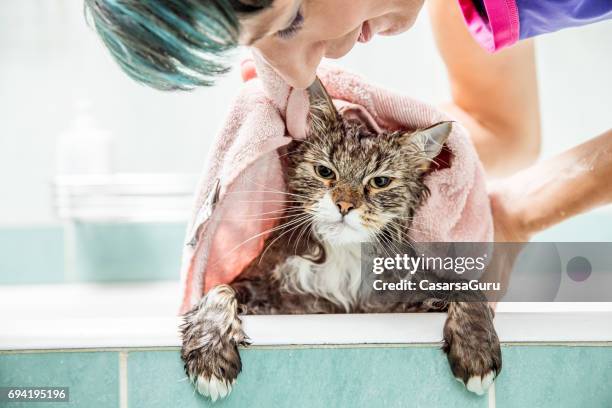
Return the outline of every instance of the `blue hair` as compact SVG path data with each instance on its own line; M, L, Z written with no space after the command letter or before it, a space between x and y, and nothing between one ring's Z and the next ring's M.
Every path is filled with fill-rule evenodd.
M98 33L116 61L126 73L137 81L161 90L191 89L200 86L208 86L214 83L214 77L227 72L229 68L227 64L227 52L238 45L239 27L238 17L257 12L269 6L273 0L251 1L247 4L237 0L85 0L85 12L88 20Z

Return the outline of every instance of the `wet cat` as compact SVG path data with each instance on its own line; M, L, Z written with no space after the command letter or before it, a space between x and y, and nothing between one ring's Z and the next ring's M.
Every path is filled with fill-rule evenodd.
M311 103L309 132L305 140L292 142L281 155L287 168L285 202L280 224L266 240L262 253L230 284L216 286L207 293L196 307L184 316L182 356L187 374L199 392L214 399L228 395L242 367L238 347L248 343L239 314L365 313L447 311L448 317L443 332L444 346L453 374L471 391L481 394L488 388L501 369L501 351L492 321L494 313L483 298L457 299L431 298L432 295L418 294L409 301L395 301L371 294L362 283L360 259L360 242L370 242L392 248L409 240L413 214L428 196L428 190L423 180L443 148L452 126L448 121L414 132L381 132L360 119L344 118L335 108L319 80L309 89Z

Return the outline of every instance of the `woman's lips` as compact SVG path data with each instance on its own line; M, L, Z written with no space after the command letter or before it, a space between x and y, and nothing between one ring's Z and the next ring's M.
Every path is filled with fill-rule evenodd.
M372 37L372 32L369 24L367 20L362 24L361 31L361 32L358 38L358 41L362 43L366 43L370 41Z

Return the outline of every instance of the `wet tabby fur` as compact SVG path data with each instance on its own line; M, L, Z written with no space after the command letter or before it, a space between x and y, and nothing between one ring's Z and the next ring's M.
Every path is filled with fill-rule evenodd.
M242 367L238 347L249 342L242 329L239 314L378 313L448 311L448 317L443 331L444 345L453 374L472 391L483 394L501 369L501 352L492 321L494 314L484 299L472 294L463 299L433 298L431 294L417 293L408 300L395 301L369 292L366 285L361 285L360 242L372 242L388 253L410 239L413 214L429 194L423 179L450 133L451 125L448 121L417 132L384 132L377 135L364 121L343 118L336 110L318 80L309 90L311 98L310 129L306 140L292 142L281 155L288 170L286 176L285 211L278 214L280 224L268 237L261 254L229 285L221 285L210 290L196 307L184 316L182 356L187 374L200 393L215 399L228 395Z

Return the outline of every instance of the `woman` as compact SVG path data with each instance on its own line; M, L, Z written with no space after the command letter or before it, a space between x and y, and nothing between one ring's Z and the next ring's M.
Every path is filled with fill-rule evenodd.
M184 89L211 84L215 75L227 71L223 58L227 51L238 45L251 45L291 86L304 89L313 82L316 69L323 57L338 58L348 53L357 42L367 42L375 35L394 35L410 29L423 5L423 0L153 0L143 2L121 0L85 0L88 13L96 29L123 69L136 80L161 89ZM612 2L596 0L459 0L459 6L446 0L430 0L428 4L437 45L447 67L452 90L452 101L443 107L468 128L487 171L494 175L508 175L533 163L538 156L540 140L538 101L533 42L526 39L535 35L563 28L612 18ZM608 132L551 160L541 163L498 184L491 193L497 240L527 241L534 233L579 213L612 201L612 189L608 181L612 176L612 131ZM489 51L508 48L496 54L488 54L473 37Z

